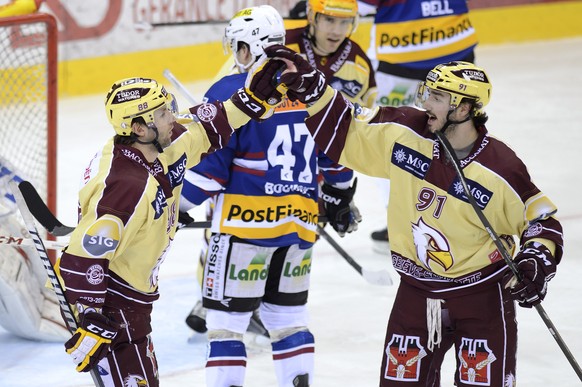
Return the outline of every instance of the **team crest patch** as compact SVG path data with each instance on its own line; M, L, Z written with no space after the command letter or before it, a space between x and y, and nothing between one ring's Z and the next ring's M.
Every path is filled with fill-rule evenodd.
M459 375L462 382L466 384L480 386L491 386L491 369L490 364L496 360L496 357L488 347L487 340L479 339L472 339L463 337L458 355L460 365L459 370Z
M524 235L525 237L529 237L530 238L538 235L543 231L543 227L539 222L535 222L537 223L532 224L526 231Z
M119 243L122 228L121 221L118 219L106 216L100 218L90 226L83 236L82 241L83 248L90 256L97 257L101 257L110 252L115 251Z
M394 334L391 340L386 348L387 362L384 372L384 379L409 382L418 382L421 368L421 361L427 354L424 348L421 344L418 336L406 336Z
M97 285L103 282L103 280L105 276L104 271L102 266L98 264L97 264L90 266L88 270L86 272L86 278L89 283L93 285Z
M205 122L209 122L213 120L216 116L217 114L217 109L215 105L213 104L208 103L204 103L198 107L196 114L201 121Z

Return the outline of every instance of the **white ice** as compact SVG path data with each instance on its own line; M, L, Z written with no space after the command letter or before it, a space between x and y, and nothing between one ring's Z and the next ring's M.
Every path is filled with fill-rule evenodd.
M582 303L578 297L582 291L582 214L579 191L581 175L578 154L582 141L582 37L555 41L482 47L477 49L477 62L487 70L493 84L492 101L487 109L490 117L489 130L509 144L526 163L535 182L557 204L565 232L565 253L543 305L573 355L582 361ZM310 328L316 337L315 386L378 386L385 327L396 288L369 285L323 239L315 247L309 305L311 316ZM183 321L197 298L196 263L199 250L200 231L179 231L174 248L162 267L160 284L161 298L154 308L153 319L154 341L159 363L162 386L204 386L205 336L194 336ZM83 166L112 132L103 112L103 95L60 100L59 108L59 167L58 171L59 215L68 224L75 223L76 193ZM35 386L67 387L93 385L89 375L76 373L73 363L65 353L62 345L27 341L13 336L0 328L0 387ZM520 309L518 313L519 327L519 350L517 379L520 386L580 386L580 381L536 311ZM397 280L388 257L373 253L369 234L385 224L385 213L375 181L360 175L356 201L364 217L357 233L341 238L330 232L363 267L370 269L388 269ZM254 387L277 386L268 345L262 349L250 349L245 386ZM453 386L454 361L450 355L443 366L443 386ZM188 85L197 97L201 97L209 82Z

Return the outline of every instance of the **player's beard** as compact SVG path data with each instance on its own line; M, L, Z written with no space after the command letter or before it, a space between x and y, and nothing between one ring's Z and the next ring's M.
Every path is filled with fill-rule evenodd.
M162 148L164 148L164 149L170 146L172 141L171 138L171 133L161 139L158 140Z

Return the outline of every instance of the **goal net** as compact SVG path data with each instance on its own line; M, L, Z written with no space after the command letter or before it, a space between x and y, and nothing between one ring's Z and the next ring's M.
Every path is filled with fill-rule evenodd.
M52 15L44 14L34 14L17 17L0 18L0 203L10 208L10 192L7 186L9 180L25 179L31 181L51 210L56 211L56 130L57 90L57 47L58 33L56 21Z
M27 231L23 224L8 183L12 180L16 181L27 180L31 181L50 208L56 211L56 121L57 99L57 28L55 18L46 14L35 14L20 17L0 18L0 326L10 332L21 337L37 340L63 341L69 334L61 318L57 298L52 290L46 288L47 274L40 259L35 254L35 247L26 245L8 245L14 238L27 237ZM49 237L41 230L42 237Z

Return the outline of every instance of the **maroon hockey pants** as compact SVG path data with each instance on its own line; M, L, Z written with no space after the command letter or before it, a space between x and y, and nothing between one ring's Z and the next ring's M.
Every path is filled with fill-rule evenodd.
M104 308L103 313L117 322L126 323L126 328L120 331L112 343L113 350L99 364L103 381L106 387L144 386L153 387L159 387L157 362L151 337L151 312L128 312L116 309Z
M456 363L455 382L457 386L483 386L502 387L513 384L515 380L517 328L515 312L515 305L501 285L496 284L473 294L446 299L444 303L440 303L442 320L441 328L442 340L439 347L435 345L432 352L427 348L429 331L427 321L427 299L426 294L401 281L388 324L384 348L380 380L380 387L408 386L440 387L441 366L446 352L454 346ZM440 296L431 296L436 299Z

